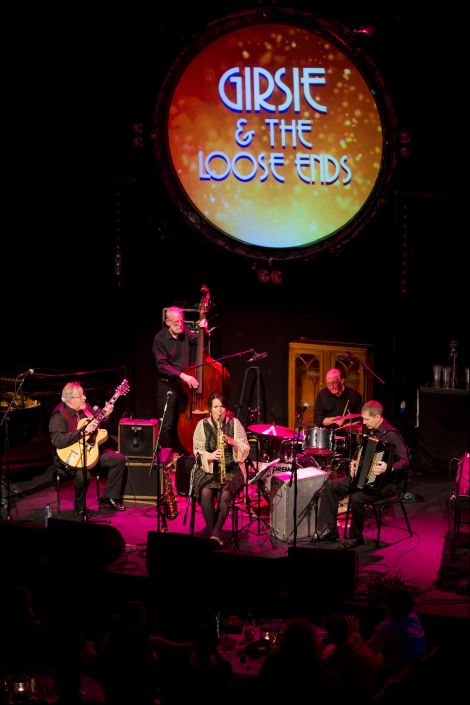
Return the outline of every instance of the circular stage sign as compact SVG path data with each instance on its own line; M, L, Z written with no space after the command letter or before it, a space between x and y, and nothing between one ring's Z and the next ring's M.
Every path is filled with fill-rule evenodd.
M192 224L224 246L246 246L246 253L300 257L310 251L326 247L359 226L376 206L376 198L382 191L394 161L390 157L391 107L377 73L360 65L340 36L319 25L313 29L283 21L257 22L201 37L176 63L161 94L157 108L157 156L160 165L169 163L173 194L187 203L183 208ZM163 142L158 133L163 131Z

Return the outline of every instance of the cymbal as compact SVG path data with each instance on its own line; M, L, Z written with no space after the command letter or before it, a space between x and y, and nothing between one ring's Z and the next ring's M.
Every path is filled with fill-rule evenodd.
M255 424L248 427L248 430L255 434L260 435L265 435L278 437L285 438L294 438L294 431L287 427L278 426L273 424L272 425L260 424Z
M352 413L342 417L344 421L348 421L353 419L362 417L362 414L358 413L356 414L352 414Z
M354 433L361 432L363 429L363 425L361 422L357 422L352 424L348 424L344 426L337 430L343 431L349 433Z

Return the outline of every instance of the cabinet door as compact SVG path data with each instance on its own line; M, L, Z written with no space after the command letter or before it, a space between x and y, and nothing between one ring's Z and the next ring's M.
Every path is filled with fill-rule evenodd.
M303 424L306 429L314 426L313 415L313 410L316 397L319 391L325 387L326 372L330 369L337 368L344 374L346 384L360 393L364 401L370 397L372 384L366 377L361 362L370 364L371 360L370 346L360 346L349 344L291 342L289 346L288 397L288 423L290 428L294 428L297 418L298 411L306 401L311 405L304 414ZM360 362L347 363L342 360L350 351Z
M293 353L290 366L292 381L290 385L290 392L291 402L289 405L289 427L294 428L296 421L298 411L306 401L310 404L309 408L304 413L303 425L307 428L313 426L313 402L324 378L326 366L325 352L311 348L310 349L300 350Z

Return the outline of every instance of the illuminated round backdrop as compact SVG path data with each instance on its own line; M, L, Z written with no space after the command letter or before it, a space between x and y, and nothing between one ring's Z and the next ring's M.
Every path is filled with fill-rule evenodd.
M337 37L290 23L277 21L249 24L211 37L190 56L189 50L178 63L160 99L157 112L164 113L164 143L174 185L188 204L190 220L207 234L212 232L240 245L271 252L295 250L299 256L307 248L323 245L362 217L380 189L387 163L384 132L386 112L381 104L383 94L365 72L361 72L344 43Z

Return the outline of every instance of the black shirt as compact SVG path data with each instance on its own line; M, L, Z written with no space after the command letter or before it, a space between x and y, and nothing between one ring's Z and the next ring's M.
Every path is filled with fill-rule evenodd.
M349 401L346 413L354 413L360 414L362 406L362 396L357 392L351 388L345 386L341 394L337 396L331 393L328 388L322 389L316 396L314 408L314 422L315 426L322 426L325 418L344 415L347 402ZM336 424L332 424L329 428L336 428Z
M174 381L179 378L180 374L186 370L190 363L190 346L196 346L198 339L198 334L191 332L186 327L178 337L174 338L167 327L155 335L152 348L152 351L155 357L159 378L165 381Z

